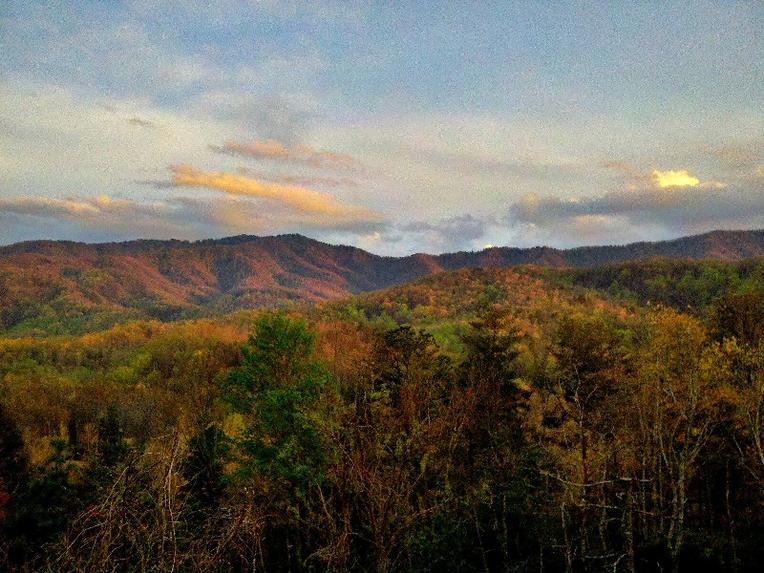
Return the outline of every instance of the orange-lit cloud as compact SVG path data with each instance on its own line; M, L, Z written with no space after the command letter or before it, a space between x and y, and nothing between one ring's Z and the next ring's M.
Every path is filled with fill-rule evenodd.
M102 207L110 198L104 196L94 199L63 199L43 197L27 197L0 199L0 212L16 213L21 215L48 216L52 214L60 216L82 216L97 215L102 212Z
M654 170L651 175L653 182L661 189L676 187L696 187L700 184L700 180L696 177L691 175L686 169L680 170L668 170L666 171Z
M296 211L292 209L265 209L261 203L236 194L226 194L212 198L173 196L161 201L137 201L110 197L106 195L91 197L52 198L37 196L27 196L0 198L0 225L10 215L15 221L27 218L43 218L47 220L46 225L52 228L57 224L74 225L89 229L104 230L126 237L142 236L150 232L165 238L204 238L213 233L272 233L308 229L346 232L363 235L383 229L387 224L378 214L361 208L345 208L336 215L327 216L324 212Z
M328 177L317 175L273 175L269 173L254 171L244 167L237 168L239 174L275 183L299 186L319 186L329 188L359 188L359 183L353 179L346 177Z
M259 159L269 159L308 165L312 167L345 170L358 170L361 166L359 162L350 155L323 150L318 150L306 145L301 145L290 148L275 140L267 140L263 141L242 142L228 141L221 146L210 146L215 152L243 156Z
M341 204L331 195L303 187L266 182L236 174L220 172L205 172L186 165L172 166L173 175L171 181L172 186L189 187L202 187L230 194L264 198L281 203L298 211L339 218L355 218L365 220L378 220L382 218L380 214L362 207Z
M348 178L335 178L315 176L279 176L273 179L276 182L291 185L305 186L308 185L316 185L333 188L343 187L350 188L356 188L360 185L355 181Z
M0 199L0 215L8 213L16 215L48 218L113 227L118 226L129 226L147 220L155 221L171 212L165 203L143 202L114 198L104 195L95 197L63 198L53 198L38 196L25 196Z

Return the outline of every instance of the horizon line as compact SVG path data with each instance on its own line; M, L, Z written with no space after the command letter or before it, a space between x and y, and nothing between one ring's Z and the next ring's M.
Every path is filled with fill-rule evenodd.
M96 241L92 242L63 239L32 239L5 244L0 244L0 251L12 248L16 246L40 243L55 243L94 246L123 245L134 243L179 243L189 245L205 243L221 243L228 240L237 239L249 239L253 240L276 239L284 237L297 237L329 246L351 248L382 258L405 258L419 255L432 256L442 256L463 253L478 253L498 249L511 249L523 251L542 249L547 249L560 252L568 252L583 249L610 248L621 248L636 245L667 243L722 233L726 234L759 233L764 232L764 228L752 229L714 229L704 232L678 236L670 239L635 241L624 243L598 244L585 244L568 247L555 247L543 244L524 247L508 245L497 245L475 250L448 251L437 253L431 253L420 251L402 255L381 255L357 246L341 243L332 243L311 237L302 233L283 233L267 235L242 234L192 240L171 238L165 239L139 238L111 241ZM240 240L239 244L252 241Z

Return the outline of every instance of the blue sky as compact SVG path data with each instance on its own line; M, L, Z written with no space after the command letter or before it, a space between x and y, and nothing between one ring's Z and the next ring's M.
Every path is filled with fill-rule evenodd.
M0 244L43 237L96 241L142 237L195 239L230 235L295 232L388 254L482 248L488 244L573 246L668 238L718 228L764 228L764 5L760 2L721 3L455 2L348 3L312 2L135 2L4 2L0 12Z

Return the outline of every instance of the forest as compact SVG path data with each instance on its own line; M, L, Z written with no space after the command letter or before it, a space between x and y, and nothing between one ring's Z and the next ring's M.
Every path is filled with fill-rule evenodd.
M702 1L342 0L0 0L0 573L764 573L764 0Z
M127 320L102 330L73 334L17 332L0 340L0 568L9 571L377 571L529 571L560 572L759 571L764 557L764 276L760 261L737 263L674 261L662 259L582 269L467 269L444 272L392 288L326 302L173 321Z

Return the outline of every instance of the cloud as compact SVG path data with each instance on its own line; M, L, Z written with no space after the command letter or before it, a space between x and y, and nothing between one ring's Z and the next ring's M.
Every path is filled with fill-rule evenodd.
M149 128L154 128L157 126L153 122L139 118L140 117L132 117L128 118L127 122L132 125L140 127Z
M36 197L34 198L4 199L0 199L0 211L22 215L62 217L82 215L90 213L95 214L99 213L99 209L91 203L70 199L59 199L43 197Z
M428 221L422 220L396 223L382 224L363 232L363 228L358 228L353 244L374 253L403 256L416 252L437 253L470 250L478 250L484 248L488 233L498 231L500 223L493 217L467 214ZM335 233L327 233L326 241L342 242L344 237Z
M243 142L227 141L221 146L209 146L212 150L218 153L247 157L259 160L272 160L304 165L316 168L341 170L348 171L359 170L362 164L350 155L323 150L318 150L306 145L300 145L289 147L276 140L265 140L242 143Z
M571 241L580 244L587 236L618 237L618 243L625 236L641 235L645 238L662 238L680 233L700 232L720 228L748 228L764 226L764 186L754 179L729 186L716 182L660 187L657 180L654 185L636 189L629 188L613 191L600 196L566 199L529 194L509 206L506 222L513 226L530 229L545 236L555 236L559 242ZM684 181L684 174L678 181Z
M687 169L667 170L653 169L651 173L645 173L629 162L625 161L614 160L603 162L603 166L618 172L622 175L625 181L629 182L629 188L633 190L648 187L663 189L687 187L723 187L719 182L706 182L702 184L698 178L690 174Z
M260 138L270 138L293 145L305 139L317 120L316 111L318 104L313 94L291 90L278 93L253 93L249 89L210 89L190 99L187 108L196 115L203 116L211 114L219 120L230 123L231 129L227 135L238 132L245 134L257 133Z
M443 237L455 238L469 241L483 237L486 231L486 227L489 221L484 218L479 218L469 214L446 218L434 222L419 221L406 224L400 227L402 231L418 233L434 233Z
M626 188L633 191L639 191L646 188L665 189L688 187L695 187L701 189L715 188L720 189L727 187L727 183L712 180L701 182L699 178L689 173L688 169L668 170L653 169L649 174L642 171L630 162L614 160L615 161L607 161L602 164L606 168L614 170L620 173L627 184Z
M729 144L716 147L704 146L701 148L724 165L739 171L748 171L753 169L764 161L764 139L748 140L745 144Z
M241 174L266 180L275 183L298 186L319 186L329 188L360 188L359 183L353 179L346 177L329 177L314 175L275 175L267 173L253 171L244 167L237 169Z
M358 188L359 184L354 180L347 178L335 178L315 176L279 176L273 179L276 182L291 185L305 186L306 185L318 185L333 188L341 187L352 188Z
M643 177L643 173L642 175L633 164L627 161L619 160L609 160L602 163L602 166L619 172L629 179L639 179Z
M154 203L139 203L127 200L114 199L106 195L102 195L92 198L74 198L24 197L6 198L0 199L0 212L41 217L66 218L84 220L106 215L125 215L129 217L155 215L161 211L161 205Z
M339 203L332 195L303 187L265 182L240 175L222 172L205 172L186 165L171 166L173 174L170 181L174 187L201 187L229 194L262 198L281 204L299 212L345 220L350 219L360 221L381 221L383 218L381 214L367 208Z
M0 217L6 232L0 235L4 241L13 236L15 240L40 237L33 232L25 237L25 229L40 229L40 218L45 220L44 227L50 232L58 228L60 233L57 238L64 237L80 238L91 237L99 240L129 237L133 238L145 236L187 238L189 234L188 224L191 219L178 205L165 202L140 202L102 195L94 197L78 197L54 198L39 196L26 196L3 198L0 202ZM21 232L14 236L14 229ZM50 238L57 237L49 233Z
M216 152L248 156L259 159L263 158L270 159L289 159L291 154L290 150L280 142L273 140L257 141L246 143L227 142L222 146L210 146Z
M414 244L425 246L428 251L451 251L471 249L484 245L485 241L481 241L486 235L490 227L497 223L492 217L481 217L467 214L459 216L448 217L433 221L416 221L401 225L397 227L398 231L412 239Z
M386 222L378 220L367 220L357 217L329 217L308 213L263 209L263 205L246 197L230 196L203 198L181 196L159 201L135 201L102 195L95 197L70 197L61 199L38 196L25 196L0 199L0 241L6 242L36 238L43 219L50 238L66 238L100 240L111 240L131 238L163 238L196 239L236 234L271 234L287 232L349 233L354 235L365 236L385 229Z
M460 153L417 149L413 149L411 154L424 157L434 164L442 166L446 169L462 174L508 177L509 176L530 177L549 180L555 178L568 177L583 167L573 160L566 159L535 157L484 157L470 153L458 152Z
M653 170L651 176L654 183L662 189L678 187L696 187L701 183L697 177L690 175L686 168L681 170L669 170L667 171Z
M620 243L638 240L657 240L722 228L764 228L764 182L751 174L731 174L729 181L702 180L686 169L641 171L630 163L613 161L604 165L623 173L622 187L604 194L567 198L530 193L511 204L504 220L509 227L515 229L519 242L526 244L529 239L564 246L586 244Z

